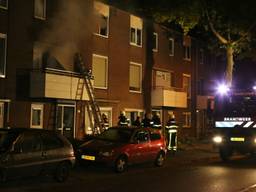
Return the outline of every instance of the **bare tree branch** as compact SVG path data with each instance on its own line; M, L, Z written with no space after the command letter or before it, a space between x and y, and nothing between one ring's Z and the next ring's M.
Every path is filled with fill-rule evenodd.
M238 44L246 38L250 33L252 29L256 26L256 22L254 23L248 28L247 32L243 35L237 40L232 43L234 44Z

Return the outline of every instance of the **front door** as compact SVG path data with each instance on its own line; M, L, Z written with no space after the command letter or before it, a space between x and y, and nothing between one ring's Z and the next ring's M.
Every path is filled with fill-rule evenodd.
M75 107L70 105L62 105L58 104L57 109L57 128L59 132L68 138L73 138L74 136L74 129L75 111Z
M0 102L0 128L3 128L4 124L4 103L2 102Z

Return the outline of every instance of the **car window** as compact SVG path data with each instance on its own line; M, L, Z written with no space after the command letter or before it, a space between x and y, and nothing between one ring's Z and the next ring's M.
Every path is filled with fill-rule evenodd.
M133 131L132 129L125 129L117 128L115 129L111 128L105 131L100 135L97 137L100 139L114 141L119 142L123 142L125 143L130 141Z
M19 152L26 153L40 151L41 149L41 141L38 133L34 133L34 134L29 132L25 132L22 137L18 140L16 144L15 143L14 151Z
M149 141L149 135L148 131L142 130L140 131L138 131L135 135L135 140L141 142L145 142Z
M150 134L150 138L152 142L153 141L161 139L161 135L158 133L151 132Z
M45 150L47 150L59 148L63 147L64 145L61 139L55 134L51 133L46 133L48 134L43 134L42 137L43 146Z

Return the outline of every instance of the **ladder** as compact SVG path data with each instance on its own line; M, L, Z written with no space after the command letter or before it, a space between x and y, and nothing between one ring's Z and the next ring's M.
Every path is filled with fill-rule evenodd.
M81 54L77 53L75 58L81 75L78 81L76 93L76 100L78 100L82 101L82 99L84 87L85 86L87 93L89 97L89 100L88 105L89 103L88 112L90 121L93 126L93 128L92 132L94 135L102 133L105 129L104 122L102 118L101 112L98 104L95 98L94 89L92 82L93 78L93 77L90 70L86 70L84 63L82 59ZM94 123L93 121L94 119Z

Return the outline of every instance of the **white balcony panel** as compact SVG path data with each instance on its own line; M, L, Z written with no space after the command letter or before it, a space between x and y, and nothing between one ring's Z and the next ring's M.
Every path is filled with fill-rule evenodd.
M187 106L187 93L185 92L172 90L159 88L157 88L152 91L152 106L160 106L169 107L186 108Z
M33 72L32 71L31 76L30 89L31 87L30 93L31 97L38 98L49 98L66 99L70 99L74 100L76 97L77 91L77 87L79 79L77 76L59 74L53 73L49 73ZM89 100L87 92L85 87L84 86L83 97L82 95L82 100Z

